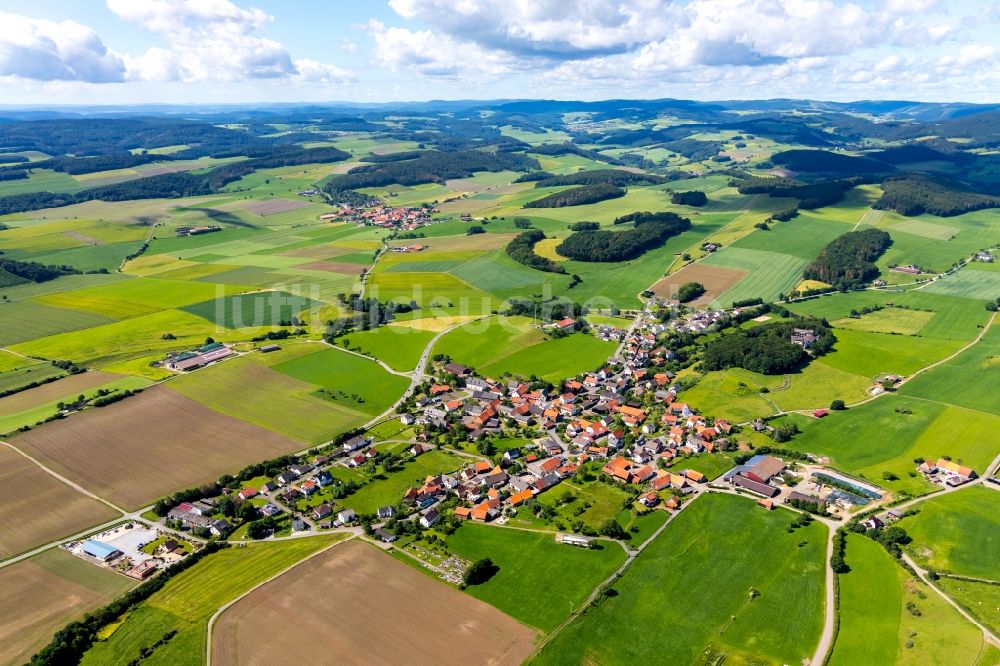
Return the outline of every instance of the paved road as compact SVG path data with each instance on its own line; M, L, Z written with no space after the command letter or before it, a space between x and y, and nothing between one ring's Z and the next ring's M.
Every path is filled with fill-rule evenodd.
M826 549L824 623L820 641L809 663L815 665L823 664L826 657L832 647L835 636L837 612L836 607L835 574L830 563L834 550L834 543L835 529L827 525L828 529L827 547Z

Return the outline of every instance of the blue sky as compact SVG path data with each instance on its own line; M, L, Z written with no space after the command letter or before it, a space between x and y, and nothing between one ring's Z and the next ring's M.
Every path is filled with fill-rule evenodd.
M433 99L665 97L715 99L792 97L837 100L876 99L1000 102L1000 2L913 0L571 0L284 0L0 0L0 104L90 104L429 100Z

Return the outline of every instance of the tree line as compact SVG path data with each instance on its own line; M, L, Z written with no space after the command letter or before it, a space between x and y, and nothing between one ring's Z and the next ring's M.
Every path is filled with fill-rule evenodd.
M735 181L730 185L735 185L741 194L751 194L766 193L773 197L788 197L800 199L798 207L804 209L813 209L835 204L841 200L846 192L862 181L858 179L849 179L822 181L811 183L806 183L790 178L762 178L752 177L739 181Z
M647 250L662 245L667 239L690 229L690 220L671 212L645 213L636 212L616 219L615 224L633 223L633 228L625 231L600 230L575 232L565 239L556 249L559 254L578 261L612 262L628 260L639 256Z
M274 154L219 166L205 173L171 173L156 175L84 190L76 194L44 192L33 192L0 197L0 215L11 213L66 206L91 200L114 201L154 198L177 198L213 194L229 183L253 173L258 169L314 163L323 163L344 160L349 154L334 148L324 147L307 149L293 146L278 150Z
M384 186L395 184L407 186L429 183L440 183L449 179L470 177L477 172L496 172L505 170L526 171L539 166L537 160L521 154L499 152L493 153L477 150L462 150L447 152L429 150L411 159L364 165L353 168L348 173L331 179L324 189L331 194L347 189Z
M879 275L879 270L873 262L891 245L891 238L885 231L870 228L859 231L848 232L833 240L822 250L817 258L805 268L803 275L805 279L817 280L828 283L839 289L851 289L865 286Z
M0 259L0 269L25 280L40 283L52 280L63 275L74 274L81 274L80 270L68 265L47 265L30 261L19 261L11 259Z
M604 183L585 185L554 193L536 200L530 201L524 204L524 208L553 208L591 204L606 200L623 197L627 193L624 188Z
M507 255L517 262L534 269L554 273L566 273L565 269L553 261L534 253L534 245L546 237L543 231L535 229L531 229L518 235L507 245L506 250Z
M887 179L882 184L883 196L872 206L877 209L892 210L904 216L914 216L926 213L943 217L953 216L980 209L1000 207L1000 197L977 193L956 182L939 177L934 179L916 173Z
M537 181L535 187L548 187L574 185L591 185L606 184L621 187L638 183L661 184L667 181L664 177L648 174L636 173L619 169L596 169L571 174L551 176Z

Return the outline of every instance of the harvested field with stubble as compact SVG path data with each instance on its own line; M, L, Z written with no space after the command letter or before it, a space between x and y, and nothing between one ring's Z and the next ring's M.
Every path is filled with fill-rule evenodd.
M317 270L344 274L349 275L359 275L366 269L365 265L346 262L320 261L297 265L297 269Z
M248 595L219 616L213 630L212 665L239 664L247 665L306 662L321 654L340 664L520 664L532 651L536 636L535 632L490 606L437 581L361 542L353 541L329 549ZM386 628L391 628L392 640L386 640Z
M47 424L13 439L11 443L73 481L122 507L134 509L179 489L212 481L223 473L234 472L248 464L301 449L301 444L264 429L214 411L163 386L155 386L140 394L104 408L87 410L66 419Z
M747 275L747 271L719 266L710 265L699 262L684 267L675 273L658 281L651 290L658 296L662 297L675 298L677 291L683 284L693 282L702 284L706 290L704 294L689 304L696 306L710 303L723 293L736 285Z
M15 413L62 398L75 395L122 378L122 375L98 371L88 371L88 372L72 375L57 381L48 383L41 386L14 394L0 399L0 417Z
M53 549L0 570L0 587L3 591L4 603L0 604L0 664L19 664L27 662L33 653L43 646L52 638L52 634L70 621L106 603L135 585L134 580L90 564L60 549Z
M114 518L118 514L109 507L81 493L51 476L31 461L5 446L0 446L0 525L5 526L0 532L0 559L6 558Z
M295 210L310 205L310 201L300 201L285 199L272 199L261 201L255 201L244 206L244 209L250 212L264 217L275 214Z

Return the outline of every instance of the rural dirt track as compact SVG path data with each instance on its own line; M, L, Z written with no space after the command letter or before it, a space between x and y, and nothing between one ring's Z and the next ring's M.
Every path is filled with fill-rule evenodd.
M220 614L213 628L211 665L246 665L312 662L319 654L338 664L378 664L405 663L414 665L481 664L520 664L533 649L536 633L489 605L442 584L362 542L352 540L330 548L262 586Z

